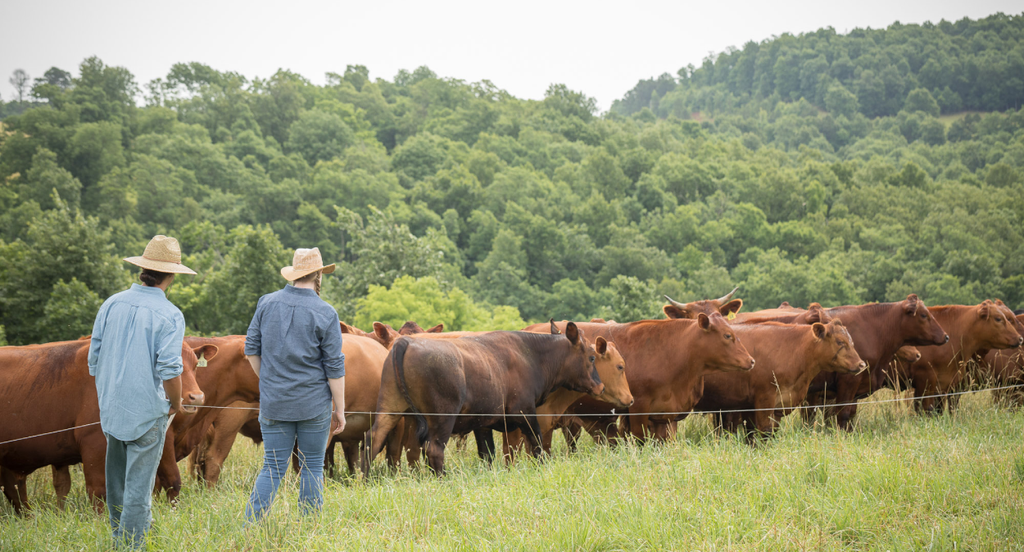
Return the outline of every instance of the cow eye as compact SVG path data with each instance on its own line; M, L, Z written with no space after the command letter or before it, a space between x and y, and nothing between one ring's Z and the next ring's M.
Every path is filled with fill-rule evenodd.
M728 339L732 339L732 335L730 334L725 334L725 338Z
M591 363L595 362L595 358L594 356L590 356L590 359L589 359Z
M1000 317L996 317L995 320L995 322L1002 322L1002 318Z
M624 369L624 365L618 365L617 368L619 371L623 371Z

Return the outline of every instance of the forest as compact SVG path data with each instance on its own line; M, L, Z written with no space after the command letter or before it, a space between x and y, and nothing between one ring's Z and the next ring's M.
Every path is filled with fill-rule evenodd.
M747 310L817 301L827 306L897 300L917 292L928 304L971 303L997 297L1020 309L1024 298L1024 15L995 15L982 19L853 30L843 36L830 28L749 43L709 57L702 65L641 81L603 114L584 92L553 83L541 101L514 98L495 84L439 76L426 67L371 80L369 68L352 64L319 85L283 68L268 78L253 78L194 62L175 64L165 77L140 85L127 69L90 56L73 73L56 67L33 79L21 72L10 79L19 94L0 107L0 343L27 344L87 335L101 301L128 286L134 277L123 257L140 254L155 233L177 237L196 276L177 279L168 296L183 312L192 335L243 334L260 296L285 285L277 270L290 263L293 248L316 246L340 268L325 279L323 296L347 322L366 328L371 322L443 324L450 330L518 329L533 321L602 317L625 321L661 316L662 293L681 301L720 296L738 285Z

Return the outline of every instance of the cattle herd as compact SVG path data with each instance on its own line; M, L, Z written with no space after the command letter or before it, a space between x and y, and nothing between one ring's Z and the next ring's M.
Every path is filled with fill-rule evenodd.
M503 455L509 459L524 450L535 457L549 451L554 430L561 429L572 452L582 431L611 446L628 437L640 443L668 440L687 414L710 415L720 430L746 433L751 440L770 436L783 416L799 408L806 419L820 411L844 430L851 429L858 401L884 387L913 391L918 412L939 412L957 407L954 392L970 383L987 382L1003 390L996 398L1020 406L1024 379L1024 314L990 299L976 305L927 306L914 294L899 302L825 308L814 302L806 310L784 304L775 309L743 313L734 292L718 299L681 303L668 299L664 319L622 323L600 320L536 324L517 332L443 332L442 325L425 330L411 321L398 330L377 322L369 333L342 323L346 361L347 428L330 441L326 455L328 473L334 473L334 447L340 443L350 473L368 473L372 461L383 451L389 468L397 469L403 452L412 466L423 456L433 471L443 475L445 447L452 436L474 435L480 457L491 461L495 455L494 430L504 433ZM88 336L76 341L0 348L0 486L17 513L28 506L25 478L35 470L49 466L60 505L71 488L70 465L82 463L86 490L98 512L103 510L105 441L100 426L96 390L87 368ZM184 410L172 422L158 474L158 485L173 501L182 487L177 463L186 458L191 472L212 487L238 433L259 442L259 382L244 356L244 335L213 338L186 338L182 345Z

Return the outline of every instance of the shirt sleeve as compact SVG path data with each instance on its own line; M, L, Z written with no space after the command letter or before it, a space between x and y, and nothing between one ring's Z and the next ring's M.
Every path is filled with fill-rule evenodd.
M342 338L339 319L336 311L331 307L331 315L326 317L328 321L328 325L325 329L324 336L320 343L322 361L327 379L336 379L345 376L345 357L342 351Z
M263 296L258 302L257 307L247 331L244 350L245 356L261 356L261 340L262 336L261 329L261 321L263 309Z
M181 353L185 330L184 317L178 312L175 317L157 331L157 350L156 371L158 378L165 381L181 375L183 369L183 364Z
M91 337L90 345L87 362L88 362L88 371L91 376L95 376L102 339L103 330L105 325L105 320L108 303L104 302L98 312L94 321Z

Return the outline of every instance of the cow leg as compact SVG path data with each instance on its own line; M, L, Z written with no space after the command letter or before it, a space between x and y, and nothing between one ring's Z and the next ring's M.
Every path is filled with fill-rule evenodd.
M566 425L562 427L562 434L566 441L567 447L570 454L573 454L577 452L578 442L579 437L583 428L580 424L577 424L574 420L570 420Z
M157 481L155 491L165 490L168 501L172 504L176 503L182 486L181 475L177 465L174 448L173 438L173 434L167 436L164 443L164 448L157 469Z
M503 432L503 455L507 464L511 464L514 460L515 456L522 450L525 440L520 429L516 429Z
M554 429L556 428L552 427L544 432L541 437L541 445L543 453L550 456Z
M424 444L424 451L428 464L435 474L439 477L444 475L445 447L452 434L452 432L456 419L454 416L450 417L440 416L433 416L427 420L428 430L428 436Z
M404 433L404 427L396 427L387 435L386 452L386 457L387 463L392 472L397 472L400 466L400 462L403 445ZM368 449L365 445L368 442L369 430L364 439L364 450Z
M495 444L493 438L493 431L490 429L478 429L473 431L477 446L478 456L489 464L493 463L495 448Z
M69 495L72 483L69 466L65 465L63 466L52 466L53 485L58 501L58 505L61 510L65 509L67 496Z
M405 430L403 440L403 446L406 451L406 458L410 468L414 468L418 466L422 452L422 446L419 441L415 430L416 424L414 419L410 418L405 421Z
M324 466L327 477L332 478L334 477L335 461L335 446L338 442L335 436L331 436L328 442L325 452Z
M23 475L15 472L7 468L0 467L0 483L3 487L3 491L5 496L14 509L16 515L21 515L24 509L28 509L27 492L26 486L27 480L27 475Z
M76 435L81 452L84 479L87 493L97 514L103 514L105 510L106 489L105 468L106 451L107 447L105 435L95 426L93 431L87 431L80 435Z
M358 473L357 463L359 458L360 446L359 442L348 441L342 443L342 448L349 474L354 476Z
M387 444L388 436L400 422L403 416L399 414L382 413L377 416L370 430L370 439L366 445L369 450L368 454L364 459L362 470L364 476L368 476L371 463L380 453ZM397 410L391 408L378 408L383 412L393 412ZM407 430L415 424L406 424ZM404 408L408 408L407 403Z
M658 441L662 443L666 442L669 437L669 421L664 419L650 419L650 421L653 425L653 429L652 433L654 438Z

